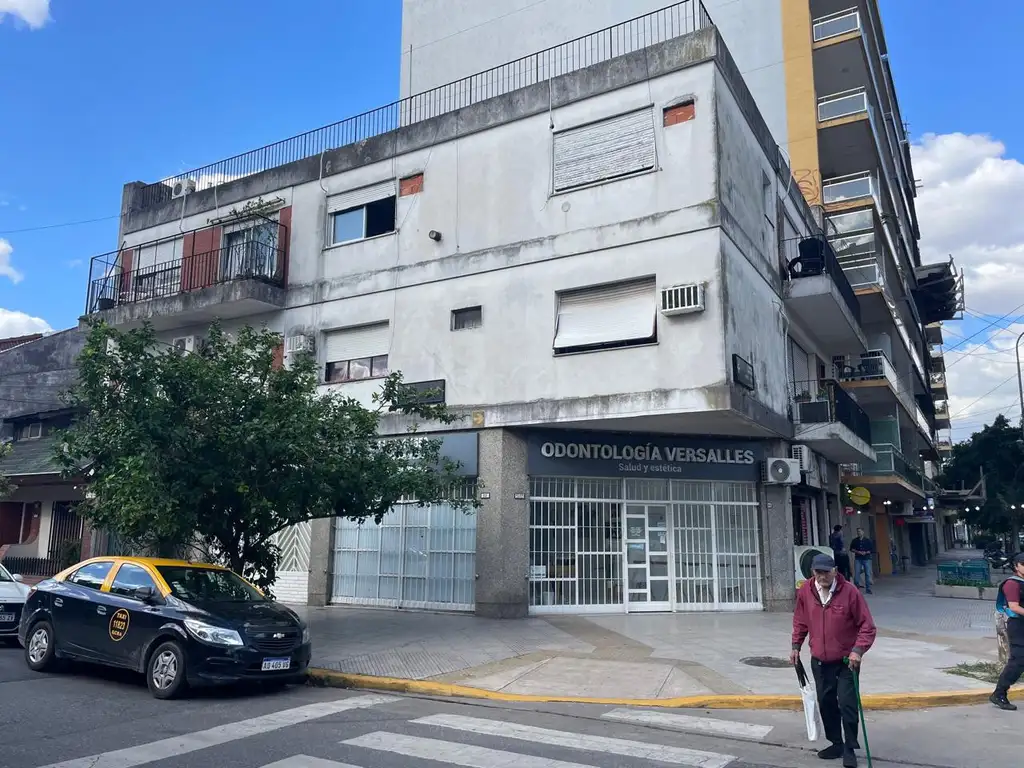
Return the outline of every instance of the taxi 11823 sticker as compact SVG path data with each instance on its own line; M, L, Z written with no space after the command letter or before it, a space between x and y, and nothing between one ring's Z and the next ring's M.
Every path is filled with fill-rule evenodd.
M124 609L118 609L112 616L109 623L109 636L116 642L124 638L128 631L130 620L130 615L128 611Z

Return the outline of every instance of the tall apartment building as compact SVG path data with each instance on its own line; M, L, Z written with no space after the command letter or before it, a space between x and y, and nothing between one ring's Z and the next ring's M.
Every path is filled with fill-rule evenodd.
M887 532L893 513L924 505L928 483L920 457L937 457L927 364L921 319L904 319L924 297L952 312L956 287L919 281L911 251L886 250L894 220L879 189L883 163L864 168L872 174L866 195L850 181L828 206L809 203L723 36L698 0L686 0L585 37L464 77L366 114L160 182L125 185L119 250L94 258L86 309L121 327L151 321L167 343L193 349L214 317L229 327L262 323L282 333L285 357L313 349L324 388L368 401L388 370L437 392L461 418L450 426L427 425L459 461L482 506L472 515L445 506L397 506L380 525L320 520L284 533L279 597L287 600L470 610L493 617L552 612L783 609L791 606L803 547L825 544L832 523L843 518L842 465L873 493L860 518ZM874 282L850 284L869 254L876 253ZM828 217L847 215L842 239L825 235ZM853 140L875 125L842 118ZM408 424L390 416L384 430L402 434ZM852 267L847 242L861 243Z

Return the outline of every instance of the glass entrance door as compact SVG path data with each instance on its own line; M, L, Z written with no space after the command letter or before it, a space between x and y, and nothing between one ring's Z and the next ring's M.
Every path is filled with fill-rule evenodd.
M626 508L625 533L627 557L627 605L629 611L671 611L672 605L670 593L668 507L662 504L627 504Z

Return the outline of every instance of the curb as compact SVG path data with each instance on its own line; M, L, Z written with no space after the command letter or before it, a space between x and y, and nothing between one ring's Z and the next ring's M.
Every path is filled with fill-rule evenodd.
M559 703L592 704L625 707L801 711L803 707L801 696L792 695L759 695L755 694L707 695L652 699L602 698L556 695L537 695L502 693L468 686L428 681L352 674L319 668L309 668L308 679L311 683L327 687L352 688L439 697L481 699L500 702L521 703ZM960 691L866 695L861 698L864 710L915 710L939 707L962 706L988 703L991 689ZM1024 699L1024 688L1010 691L1010 699Z

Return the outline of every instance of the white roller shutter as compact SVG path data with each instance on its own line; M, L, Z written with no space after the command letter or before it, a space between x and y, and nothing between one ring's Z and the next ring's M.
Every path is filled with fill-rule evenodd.
M653 108L647 108L584 126L554 134L554 190L559 191L655 167L655 134Z
M555 351L618 342L636 341L651 338L655 332L657 298L654 278L564 293L559 296L557 321L554 345Z
M392 179L383 182L334 195L328 198L328 213L334 213L355 208L396 195L396 182Z
M324 353L326 362L335 362L365 358L388 354L390 342L389 323L381 323L325 332L324 337Z

